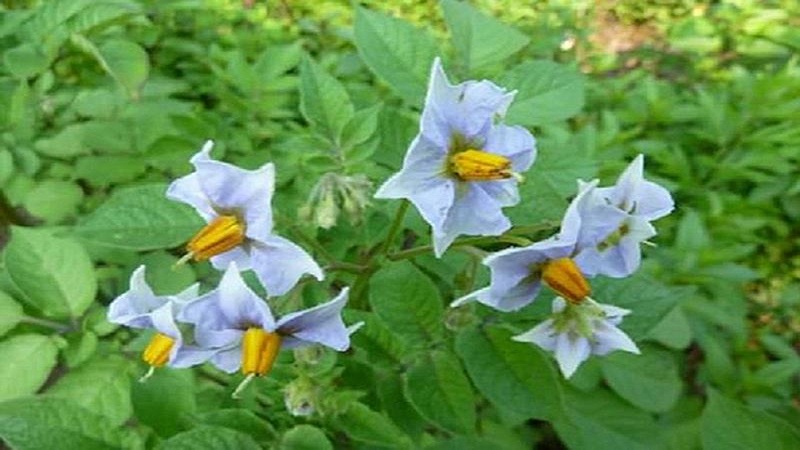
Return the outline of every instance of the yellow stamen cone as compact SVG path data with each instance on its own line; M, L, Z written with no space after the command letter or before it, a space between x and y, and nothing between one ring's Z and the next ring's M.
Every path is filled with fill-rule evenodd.
M188 256L197 261L205 260L211 257L225 252L239 245L244 241L245 233L245 226L236 216L224 215L214 219L198 232L187 244ZM188 258L185 257L180 260L184 261Z
M142 359L152 367L160 367L166 364L169 359L170 352L175 342L174 339L162 333L158 333L153 336L142 354Z
M580 303L591 294L591 288L575 262L570 258L563 258L547 262L543 267L542 276L543 281L551 288L567 300L573 303Z
M242 351L242 360L241 369L243 374L247 375L254 374L258 376L267 374L271 369L277 357L281 344L281 336L276 333L266 331L260 328L249 328L245 333L243 340Z
M487 181L521 177L511 170L511 162L507 157L474 149L467 149L469 150L459 152L452 155L449 160L451 170L461 179L465 181Z

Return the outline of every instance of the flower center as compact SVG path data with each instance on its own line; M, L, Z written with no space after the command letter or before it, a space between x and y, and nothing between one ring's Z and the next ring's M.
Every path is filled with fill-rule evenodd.
M613 232L601 242L597 245L597 249L602 252L612 247L617 245L622 239L625 236L630 232L630 228L628 224L624 222L618 229Z
M244 241L245 233L245 225L238 217L231 215L224 215L216 217L203 228L191 239L187 245L188 255L197 261L205 260L211 257L225 252L239 245Z
M511 162L507 157L474 149L468 149L452 154L449 159L450 170L463 181L486 181L513 178L521 177L511 170Z
M158 333L153 336L142 354L142 359L152 367L160 367L166 364L169 358L169 354L175 342L174 339L162 333Z
M264 375L270 371L276 359L281 346L282 337L277 333L273 332L268 332L260 328L252 327L246 330L243 340L241 372L245 375L255 375L259 376Z
M573 303L580 303L591 294L591 289L588 283L574 261L570 258L562 258L546 262L542 269L542 280L552 289L567 300Z

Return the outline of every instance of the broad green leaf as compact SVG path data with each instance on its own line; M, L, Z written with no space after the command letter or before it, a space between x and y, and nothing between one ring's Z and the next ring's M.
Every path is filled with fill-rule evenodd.
M342 134L342 148L350 151L347 153L352 153L352 148L366 141L375 134L378 122L378 118L382 109L382 105L378 104L371 107L359 110L354 115L344 128Z
M11 178L15 171L15 167L14 158L11 152L4 148L0 148L0 187L4 186L9 179Z
M532 225L548 220L556 226L561 219L568 205L567 199L577 194L577 179L590 180L595 176L597 168L593 158L577 149L574 143L570 141L565 142L554 139L539 139L536 163L524 174L525 180L519 187L521 201L519 205L505 210L513 223L519 226Z
M275 431L269 423L251 411L246 409L214 409L202 413L196 414L195 417L199 422L205 425L211 425L224 427L245 433L249 435L257 441L261 442L274 440L276 437Z
M395 18L379 12L357 8L354 30L355 42L362 59L374 73L388 83L391 88L408 102L415 105L420 105L424 98L428 81L428 77L433 60L439 54L434 40L426 30L418 28L403 20Z
M44 315L55 318L79 317L93 302L97 289L97 282L92 263L83 247L74 240L56 237L45 231L16 227L12 231L12 238L4 253L4 262L9 275L14 284L24 295L23 300L40 310Z
M341 141L342 130L353 117L354 109L346 90L340 83L309 58L304 58L300 66L300 110L304 117L332 142L337 144Z
M282 450L334 450L333 444L328 439L323 431L311 425L303 424L294 427L286 432L282 437L279 449Z
M483 13L465 2L453 0L445 0L441 3L446 21L452 37L452 42L468 73L473 70L502 61L524 47L530 41L527 37L516 29L494 18Z
M461 434L473 434L475 430L476 415L475 410L475 398L469 382L457 358L448 352L440 351L435 351L416 362L406 373L405 386L405 396L422 416L442 429Z
M649 415L628 405L604 390L597 390L590 392L571 391L566 391L565 403L566 407L564 417L553 421L556 431L568 448L578 450L610 449L649 450L660 447L661 436L655 423Z
M107 357L96 359L68 373L45 393L49 396L66 399L95 413L106 417L115 425L121 425L131 416L133 411L130 395L131 363L127 360L120 357Z
M369 362L373 364L383 364L392 368L403 363L410 353L407 344L395 334L380 320L373 313L359 310L345 310L345 315L348 323L364 322L364 326L351 337L354 347L367 353Z
M354 440L381 447L398 448L410 448L410 439L393 423L385 416L358 402L353 402L347 409L335 419L335 426Z
M145 383L133 383L130 394L133 408L137 420L153 428L157 434L163 437L169 437L182 430L187 421L187 415L194 413L197 408L195 397L195 385L192 371L163 368L158 370Z
M26 195L23 204L28 211L35 216L43 219L49 223L58 223L76 214L79 206L83 198L83 192L79 186L71 182L56 180L44 180Z
M526 418L552 419L560 413L563 407L563 394L559 381L560 377L544 353L534 346L512 340L513 333L505 329L494 327L490 328L465 330L457 336L456 349L476 387L498 408Z
M10 337L0 342L0 359L6 363L0 365L0 401L2 401L35 393L47 379L49 374L56 364L57 348L53 340L46 336L34 334L24 334Z
M507 117L510 122L530 126L546 124L570 118L580 112L584 104L584 80L580 73L576 70L551 61L542 60L525 62L513 68L501 79L500 84L509 89L519 90L514 101L509 109Z
M615 392L635 406L646 411L655 412L665 412L671 409L677 401L682 391L682 384L675 359L670 353L651 346L642 346L640 355L623 352L615 352L601 359L603 375L608 383Z
M62 349L62 355L68 368L75 368L81 365L90 359L97 349L98 343L98 335L89 329L81 333L75 333L71 334L66 337L67 347Z
M75 175L79 178L87 181L91 186L103 188L113 184L120 184L133 181L146 172L147 168L145 162L141 157L137 157L126 155L101 155L97 156L86 156L79 159L75 166Z
M404 394L403 384L403 380L401 376L393 371L386 371L386 373L380 374L376 386L377 394L381 401L383 408L391 419L400 427L413 437L419 437L423 432L426 425L425 421L408 401Z
M145 50L138 43L119 39L110 39L97 46L88 39L78 34L73 34L72 38L80 48L93 56L104 70L133 97L138 97L138 91L148 76L150 68L148 56Z
M712 390L701 420L701 438L704 449L711 450L763 449L778 450L783 449L790 450L800 448L800 434L797 429L784 422L780 419L763 412L751 409Z
M63 399L40 397L30 397L0 403L0 437L14 450L40 450L44 449L85 450L138 449L144 448L139 437L132 433L116 427L107 418L94 413Z
M38 46L32 43L23 43L23 44L5 51L3 55L3 61L6 68L11 74L18 78L30 78L44 71L49 67L50 59Z
M101 206L76 227L75 231L82 238L95 243L132 250L150 250L174 247L186 241L203 226L202 220L192 209L185 205L169 200L165 197L166 185L147 185L123 189L116 192Z
M11 296L0 290L0 338L16 326L24 316L24 313L22 308Z
M251 437L246 434L226 428L214 426L201 426L193 429L176 435L166 440L161 441L159 445L154 448L157 450L205 450L209 449L220 450L260 450L261 448Z
M620 327L636 341L645 338L650 332L675 306L678 302L692 295L694 289L689 287L682 287L668 286L646 275L640 273L624 279L613 279L599 278L593 281L593 290L592 297L599 302L612 304L633 311L625 317Z
M388 327L391 331L409 342L419 346L430 345L442 337L443 331L443 307L439 292L431 280L409 262L401 262L389 265L375 274L370 280L369 289L370 304L374 312Z
M680 350L687 348L690 344L692 339L692 331L686 315L679 304L669 312L651 331L648 335L648 339L654 340L664 345L673 349Z
M35 142L34 147L38 153L57 158L69 159L76 156L88 153L90 149L84 142L86 124L82 123L74 123L61 128L59 132L54 136L41 138Z
M141 257L138 263L147 266L146 276L147 282L157 294L166 295L170 295L182 291L198 280L192 265L186 264L179 266L174 266L180 259L164 251L157 251L145 255Z

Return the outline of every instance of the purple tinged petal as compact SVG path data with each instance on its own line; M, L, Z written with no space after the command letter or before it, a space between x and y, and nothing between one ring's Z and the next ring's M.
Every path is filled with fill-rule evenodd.
M591 353L591 347L587 339L576 335L572 333L562 333L557 335L555 350L555 356L560 369L565 378L570 378L581 364L587 359Z
M217 216L208 197L202 189L196 172L180 178L172 182L169 186L166 192L167 198L188 204L193 207L204 220L208 222Z
M214 268L218 270L225 270L231 263L235 263L241 271L245 271L251 269L251 256L241 245L230 250L211 257L210 261Z
M512 169L519 173L527 171L535 160L537 152L536 147L536 140L528 130L520 126L510 126L502 124L497 124L489 130L483 149L485 151L497 154L507 157L512 161Z
M464 234L473 235L494 236L499 235L508 230L511 226L509 219L503 214L499 204L483 190L471 183L460 183L456 193L455 200L441 229L434 228L434 251L436 256L440 257L453 241L460 235Z
M150 316L151 312L164 305L169 301L170 296L156 296L147 283L145 277L146 270L144 265L137 268L132 274L130 280L130 289L116 298L109 306L107 317L110 322L124 325L135 328L148 328L152 327L152 322Z
M231 348L222 350L216 353L210 360L212 364L221 370L227 373L234 373L240 369L242 356L241 355L241 348L237 346Z
M168 365L175 368L189 368L203 363L207 361L219 351L216 349L207 349L190 346L182 346L171 359Z
M548 319L526 332L512 337L513 341L532 343L548 351L554 351L557 344L557 333L553 326L555 322L551 319Z
M339 351L347 350L350 345L350 332L343 322L341 316L341 312L347 302L349 289L345 288L335 298L328 302L305 310L289 314L278 320L277 329L281 333L306 342L321 344Z
M252 266L259 279L266 289L270 296L283 295L296 285L300 278L305 274L309 274L321 281L324 277L322 270L309 254L300 247L288 240L278 236L273 235L263 241L254 243L251 249Z
M604 322L596 327L594 334L595 341L593 345L592 353L599 355L605 355L615 350L620 350L638 354L640 351L635 343L621 330L608 322Z
M219 311L224 315L229 323L236 324L250 324L271 331L275 329L275 319L266 303L246 285L235 263L232 263L224 274L218 288L219 293L217 298Z

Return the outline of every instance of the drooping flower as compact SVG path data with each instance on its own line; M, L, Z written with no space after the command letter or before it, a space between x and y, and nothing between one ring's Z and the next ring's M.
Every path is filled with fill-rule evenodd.
M465 82L455 85L450 84L438 58L434 60L419 133L411 143L401 170L388 179L377 191L376 198L408 199L416 206L422 216L432 227L435 255L440 256L459 235L499 235L511 227L510 220L502 213L502 208L517 204L519 200L517 184L521 178L520 173L526 171L533 163L536 155L535 138L524 128L495 122L504 116L515 95L487 80Z
M213 290L188 304L181 311L178 319L195 325L195 340L204 349L206 359L223 371L230 373L240 370L247 377L236 394L254 377L264 375L270 371L280 349L302 348L309 345L320 344L338 351L346 351L350 346L350 336L361 324L346 328L341 317L341 312L347 300L348 288L343 289L332 301L307 309L288 314L276 320L267 304L244 283L235 262L229 265L217 289Z
M107 317L110 322L134 328L148 329L153 328L156 332L142 354L142 358L151 368L145 378L152 374L154 369L166 365L177 367L187 367L200 363L202 358L195 349L184 345L182 334L175 321L176 316L189 300L198 297L198 285L196 284L175 295L157 296L146 282L145 275L145 266L140 266L131 274L129 290L116 298L109 306Z
M188 242L186 259L203 260L209 259L216 269L224 270L230 262L236 262L241 270L253 269L270 296L282 295L291 289L304 274L311 274L319 280L323 279L322 270L308 253L291 241L273 234L273 221L271 203L275 180L274 167L270 162L255 171L246 170L210 158L213 141L207 141L201 150L190 159L196 171L173 182L167 190L167 197L191 205L209 223Z
M639 350L635 343L621 330L617 327L630 311L616 306L597 303L591 300L577 304L568 302L557 296L552 304L552 316L529 331L513 337L515 341L533 343L546 350L553 352L562 373L566 378L572 376L579 366L583 362L592 354L603 356L617 349L638 354Z
M583 246L575 258L585 274L591 276L598 274L619 278L628 276L637 270L641 261L640 244L656 234L656 229L649 223L668 214L674 209L674 203L669 192L664 187L643 178L644 157L640 154L635 158L621 175L614 186L594 189L592 202L612 206L623 214L618 226L609 233L596 237L596 243Z
M603 203L592 202L592 194L598 181L580 184L580 191L570 204L562 221L559 233L552 237L524 247L506 249L487 256L483 262L491 271L490 286L471 293L453 302L451 306L458 306L473 300L502 311L514 311L526 306L536 298L543 283L571 302L579 303L591 294L591 289L583 274L583 270L573 258L583 247L595 243L598 235L603 236L618 226L625 213Z

